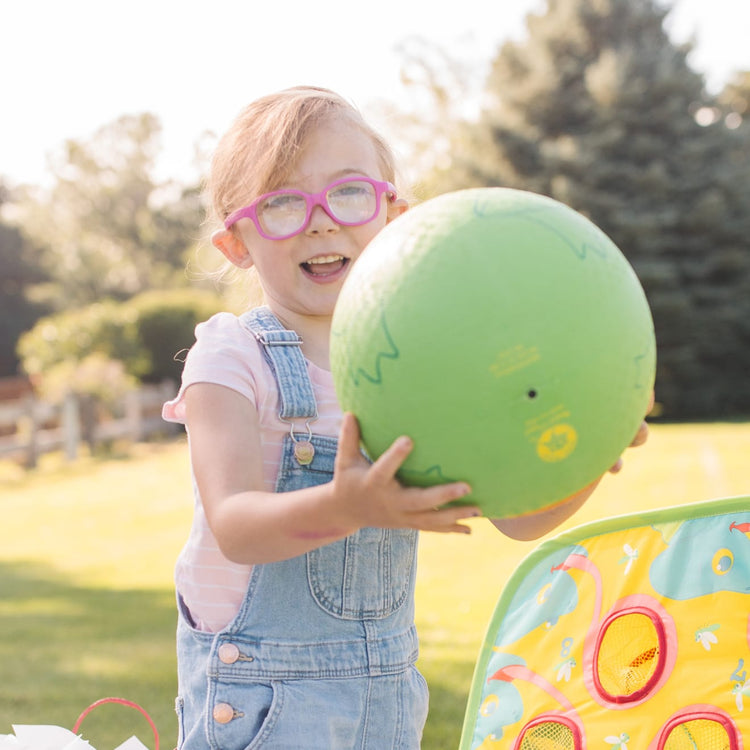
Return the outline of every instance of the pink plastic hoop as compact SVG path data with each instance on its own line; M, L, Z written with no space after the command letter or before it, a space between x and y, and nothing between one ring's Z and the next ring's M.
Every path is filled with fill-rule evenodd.
M107 697L96 701L89 706L81 713L72 729L73 733L77 734L80 726L83 720L92 710L101 705L107 703L113 703L127 706L135 709L141 713L146 719L154 734L155 746L155 750L159 750L159 735L155 724L147 712L142 707L135 703L125 699L114 697Z

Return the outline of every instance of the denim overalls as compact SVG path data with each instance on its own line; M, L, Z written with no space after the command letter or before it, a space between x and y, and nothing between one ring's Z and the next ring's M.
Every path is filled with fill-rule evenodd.
M416 531L366 528L349 537L289 560L254 566L245 598L235 619L218 634L195 630L181 601L177 638L179 662L179 750L308 750L414 750L419 747L428 704L426 683L414 666L418 651L413 602L416 556ZM262 345L279 387L281 419L299 425L316 418L315 399L297 334L284 328L267 308L258 308L240 318ZM281 493L326 482L332 478L337 439L290 431L285 440L276 488ZM309 440L315 448L310 465L295 459L295 444Z

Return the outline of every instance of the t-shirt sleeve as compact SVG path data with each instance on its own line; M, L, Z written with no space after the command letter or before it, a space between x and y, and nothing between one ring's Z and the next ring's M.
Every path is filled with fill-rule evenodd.
M258 397L256 379L254 375L263 364L261 351L255 339L235 315L228 313L218 313L195 328L196 341L186 356L179 392L176 397L163 405L162 416L168 422L185 423L184 393L189 386L198 383L211 383L231 388L247 398L257 409Z

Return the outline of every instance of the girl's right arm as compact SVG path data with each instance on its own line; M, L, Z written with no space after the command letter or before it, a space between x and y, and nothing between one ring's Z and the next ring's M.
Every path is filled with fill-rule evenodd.
M350 414L344 414L332 481L322 485L283 493L270 493L263 489L260 431L257 410L248 399L232 389L209 383L197 383L188 387L184 396L193 470L209 525L224 555L235 563L254 564L290 558L349 535L366 526L468 533L470 528L460 523L461 519L479 515L478 509L471 506L439 508L444 504L462 497L470 491L464 483L446 484L428 488L407 488L397 480L396 473L413 446L408 438L398 438L378 460L371 464L359 452L360 433L356 419Z

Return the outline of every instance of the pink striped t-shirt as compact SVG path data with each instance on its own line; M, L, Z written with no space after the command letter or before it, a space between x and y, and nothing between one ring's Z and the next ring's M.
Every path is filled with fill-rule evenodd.
M271 370L256 339L232 313L219 313L196 327L196 341L186 358L180 390L175 398L164 405L162 413L165 420L185 424L184 392L194 383L212 383L231 388L247 398L257 409L260 421L264 488L270 492L274 491L284 436L289 433L290 425L278 419L279 403L277 387ZM188 539L178 558L175 571L176 586L198 629L215 632L227 625L237 613L245 595L252 567L232 562L223 556L208 525L198 493L195 488L194 518ZM341 420L341 412L336 397L331 373L306 360L317 403L318 419L310 425L315 434L338 437ZM294 429L305 432L304 419Z

